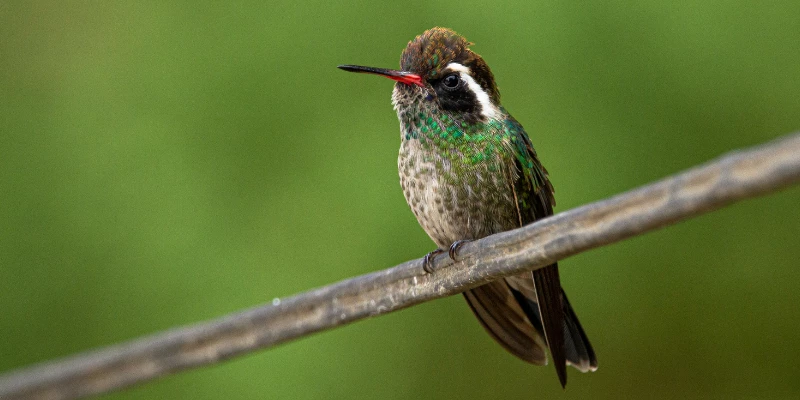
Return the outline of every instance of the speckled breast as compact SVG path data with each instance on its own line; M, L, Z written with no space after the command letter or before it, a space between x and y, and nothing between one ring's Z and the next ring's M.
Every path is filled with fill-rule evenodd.
M456 155L459 151L458 147L447 148L424 147L418 139L404 139L401 144L398 161L400 181L406 200L420 224L439 248L445 249L458 240L479 238L520 226L516 201L512 185L516 173L513 161L505 160L500 152L478 163L461 163Z

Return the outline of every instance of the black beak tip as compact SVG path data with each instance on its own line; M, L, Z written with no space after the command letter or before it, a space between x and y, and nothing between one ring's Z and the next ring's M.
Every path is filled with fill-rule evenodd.
M337 68L338 68L345 71L352 72L360 72L359 68L357 66L351 65L338 65Z

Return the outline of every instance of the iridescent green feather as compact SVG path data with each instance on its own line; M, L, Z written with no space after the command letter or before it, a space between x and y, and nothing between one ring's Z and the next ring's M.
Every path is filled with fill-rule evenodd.
M520 124L503 110L503 120L492 119L486 122L481 121L456 123L454 118L446 113L435 114L419 110L409 113L415 117L406 126L416 127L405 134L405 140L418 139L424 149L435 150L444 158L450 161L450 167L456 176L464 176L470 172L483 167L495 172L512 163L518 175L515 188L521 210L530 210L534 213L531 217L539 218L549 214L554 204L552 189L545 170L538 159L529 138ZM536 198L542 203L536 207L531 203L532 197ZM526 215L523 220L530 220Z

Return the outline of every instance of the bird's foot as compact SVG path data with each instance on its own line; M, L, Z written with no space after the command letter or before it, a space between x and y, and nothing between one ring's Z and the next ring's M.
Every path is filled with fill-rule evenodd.
M458 240L451 245L448 252L449 256L454 262L457 261L456 258L457 253L460 248L461 247L466 243L473 241L471 240Z
M433 261L436 256L445 252L446 251L442 249L438 248L435 250L430 252L424 257L423 262L423 270L427 273L433 273Z

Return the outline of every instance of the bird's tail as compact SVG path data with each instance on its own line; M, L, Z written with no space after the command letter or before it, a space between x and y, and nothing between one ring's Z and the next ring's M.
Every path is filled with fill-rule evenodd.
M597 360L593 349L575 313L567 299L566 294L562 291L562 301L564 309L564 324L565 348L567 364L576 368L582 372L595 371L597 368Z
M597 361L596 356L591 344L565 294L562 288L562 304L564 312L564 342L565 354L567 365L571 365L582 372L596 371L597 367ZM512 293L527 315L529 320L533 322L533 326L541 336L544 336L544 331L542 326L541 317L537 303L531 299L512 289Z

